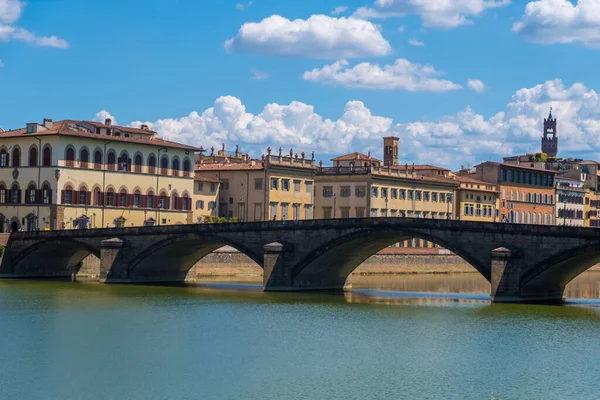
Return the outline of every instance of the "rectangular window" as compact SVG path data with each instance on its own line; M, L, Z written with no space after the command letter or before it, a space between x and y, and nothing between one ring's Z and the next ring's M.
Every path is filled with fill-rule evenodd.
M254 180L255 182L255 190L262 190L263 188L263 180L262 178L258 178Z
M294 190L295 192L299 192L301 189L301 181L299 180L294 180Z
M372 191L371 195L372 197L377 198L379 193L379 188L377 187L372 187Z
M350 186L341 186L340 191L340 196L342 197L349 198L351 194L351 190Z
M400 192L400 198L401 200L405 200L406 198L406 191L405 189L401 189Z
M341 217L344 218L350 218L350 208L348 207L342 207L340 208L341 212Z
M277 216L277 209L278 203L270 203L270 217L274 220L276 220Z
M444 193L440 193L439 195L440 203L445 203L446 201L446 194Z
M333 187L331 186L324 186L323 189L323 197L329 198L332 197L333 193Z
M481 196L477 195L479 196L476 196L476 202L480 203L481 201Z
M311 205L305 205L305 219L308 220L312 220L313 218L313 206Z
M365 216L365 208L363 207L357 207L355 208L356 218L364 218Z
M281 214L282 220L288 220L288 208L289 204L287 203L282 203L281 206L282 213Z
M362 186L360 186L355 188L355 196L358 197L365 197L366 195L366 187Z
M203 182L198 182L197 185L197 191L202 192L203 190Z
M397 199L398 197L398 189L392 188L391 191L391 198L393 199Z
M381 188L381 197L385 199L389 198L388 197L388 188Z
M418 201L422 201L422 192L420 191L416 191L415 194L415 200Z
M298 221L300 217L300 211L299 213L300 204L296 203L294 204L293 205L293 219L294 221Z
M464 215L469 215L468 213L469 209L469 205L468 204L464 204L463 216Z
M453 198L452 196L454 195L450 194L447 194L446 199L447 199L447 203L452 203L452 198Z
M332 217L332 208L330 207L323 207L323 218L326 219L331 219Z
M373 217L377 217L377 213L378 209L374 208L372 208L370 212L370 216Z
M290 180L288 179L282 179L282 190L285 191L289 191L290 189Z
M430 200L430 192L423 192L423 198L425 202L429 202Z
M476 216L481 216L482 211L481 210L481 204L477 204L476 207Z
M278 190L279 186L279 179L277 178L271 178L271 186L270 184L271 190Z
M308 193L312 193L313 191L313 182L311 181L305 181L306 188L306 192Z
M210 187L210 191L211 193L215 193L216 191L216 185L215 183L211 183Z
M408 190L408 200L412 200L410 201L414 200L414 191L412 190Z
M223 190L228 190L229 188L229 181L225 179L223 180L222 181L221 186Z

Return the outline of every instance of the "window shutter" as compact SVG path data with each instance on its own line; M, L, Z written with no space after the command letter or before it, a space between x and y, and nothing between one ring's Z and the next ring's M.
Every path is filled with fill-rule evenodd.
M132 194L128 194L127 197L127 205L129 206L133 206L134 204L133 197L135 196Z
M88 191L86 194L86 205L91 205L91 200L92 192Z
M164 208L166 209L170 209L170 198L168 197L166 197L166 202L164 203L166 203Z
M142 208L146 208L147 206L147 195L140 195L140 205Z
M17 190L17 203L20 204L21 202L21 190Z
M72 194L72 204L74 205L78 205L79 203L79 191L74 191L73 189Z
M53 204L52 201L52 190L50 189L48 189L48 197L49 201L48 204Z

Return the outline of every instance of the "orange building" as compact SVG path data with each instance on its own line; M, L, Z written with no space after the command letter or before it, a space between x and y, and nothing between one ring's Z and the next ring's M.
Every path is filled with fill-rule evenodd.
M554 199L555 191L554 187L556 172L548 170L488 161L476 166L475 178L487 182L499 185L500 193L500 222L548 225L555 225L555 204Z

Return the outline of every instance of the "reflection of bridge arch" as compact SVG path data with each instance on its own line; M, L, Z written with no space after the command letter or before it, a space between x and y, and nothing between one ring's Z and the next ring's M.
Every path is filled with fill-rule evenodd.
M85 243L76 240L64 239L59 240L47 240L36 243L25 249L20 253L13 256L12 261L12 272L15 276L26 278L47 277L51 276L58 277L69 277L76 272L79 263L90 254L100 258L100 250Z
M196 263L209 254L224 246L231 246L247 256L262 267L263 262L262 255L256 254L244 245L227 238L216 235L204 234L182 234L172 236L150 245L141 251L129 265L129 278L135 281L184 281L188 272Z
M292 274L294 285L299 288L316 285L326 288L337 289L342 288L348 276L366 260L373 255L394 243L415 238L423 239L450 250L470 264L489 281L491 280L490 266L483 263L465 247L456 246L449 241L430 233L409 229L401 230L390 228L382 229L369 229L357 231L336 238L323 244L312 252L295 266Z

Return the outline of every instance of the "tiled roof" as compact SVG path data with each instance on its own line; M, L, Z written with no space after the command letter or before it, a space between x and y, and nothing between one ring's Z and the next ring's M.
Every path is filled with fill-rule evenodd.
M218 163L196 164L195 167L195 171L199 172L206 171L224 171L247 170L260 170L264 169L263 163L257 162L253 164L247 163L227 163L229 164Z
M352 161L356 160L361 161L382 161L380 160L375 158L364 154L359 152L355 152L353 153L341 156L331 159L331 161Z
M194 179L195 181L213 183L221 183L221 181L219 179L202 176L196 174L194 177Z
M415 171L424 170L437 170L446 171L450 172L450 170L442 167L434 166L425 164L419 165L410 165L403 164L405 165L397 165L391 166L391 168L401 170L406 170L408 166L408 170L412 170L414 168Z
M529 167L521 165L507 163L503 163L491 161L487 161L479 165L483 165L485 164L490 165L495 165L508 167L513 168L524 169L528 170L541 171L548 173L556 174L558 173L557 171L549 170L541 168Z
M101 128L115 128L119 130L120 131L133 133L137 133L151 135L156 133L157 132L147 129L135 128L131 127L127 127L115 125L111 125L109 126L103 123L94 121L82 121L82 122Z
M40 130L34 133L26 134L26 128L0 132L0 139L5 138L27 136L43 136L54 135L78 137L100 140L105 141L133 143L155 146L163 146L169 148L176 148L194 151L200 150L195 147L158 138L146 139L142 139L120 136L114 136L102 135L73 129L68 126L71 124L76 124L80 121L68 120L54 122L51 129ZM144 133L150 132L142 130Z
M476 179L470 177L458 175L454 177L454 181L455 180L462 183L470 183L477 184L494 186L494 184Z

